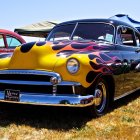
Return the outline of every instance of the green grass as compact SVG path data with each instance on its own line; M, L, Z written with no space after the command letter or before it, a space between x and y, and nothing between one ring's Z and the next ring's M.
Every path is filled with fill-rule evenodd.
M0 103L0 140L92 140L96 139L99 140L110 139L116 140L120 139L140 140L140 99L139 92L131 95L120 100L115 102L110 112L104 116L99 118L93 118L89 117L85 109L71 108L54 107L32 106L4 104Z

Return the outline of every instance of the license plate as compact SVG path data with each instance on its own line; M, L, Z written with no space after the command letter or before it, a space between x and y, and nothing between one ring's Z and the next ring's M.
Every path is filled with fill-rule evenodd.
M18 95L20 95L20 91L19 90L15 90L7 89L5 91L5 95L4 99L8 101L19 101L20 100L20 96Z

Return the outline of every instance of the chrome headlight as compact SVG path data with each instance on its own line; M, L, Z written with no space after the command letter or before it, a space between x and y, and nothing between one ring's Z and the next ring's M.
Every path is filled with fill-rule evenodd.
M79 68L79 64L78 60L77 60L73 58L72 58L68 60L67 63L67 69L69 73L74 74L77 72L78 72Z

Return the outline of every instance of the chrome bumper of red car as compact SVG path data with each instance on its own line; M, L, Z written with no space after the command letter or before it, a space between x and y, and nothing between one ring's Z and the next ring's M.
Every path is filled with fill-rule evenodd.
M80 107L84 107L89 106L93 104L94 104L94 97L91 95L84 96L76 95L59 95L55 94L57 95L47 94L48 95L39 93L38 94L36 93L20 93L19 97L19 101L15 101L7 100L5 98L5 93L4 91L0 91L0 102L5 102L21 104L26 104L39 105L56 106L63 106Z

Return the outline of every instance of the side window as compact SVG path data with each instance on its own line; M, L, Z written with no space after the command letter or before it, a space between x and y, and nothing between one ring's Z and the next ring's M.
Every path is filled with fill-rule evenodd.
M15 38L10 36L6 36L7 44L9 48L15 48L17 46L21 45L22 43L18 40Z
M140 33L139 35L136 31L135 33L136 41L137 46L140 47Z
M3 36L4 35L0 35L0 48L4 48L5 46Z
M132 29L124 27L120 27L122 28L119 28L117 35L117 44L124 45L133 46L137 46L135 39L134 33Z

